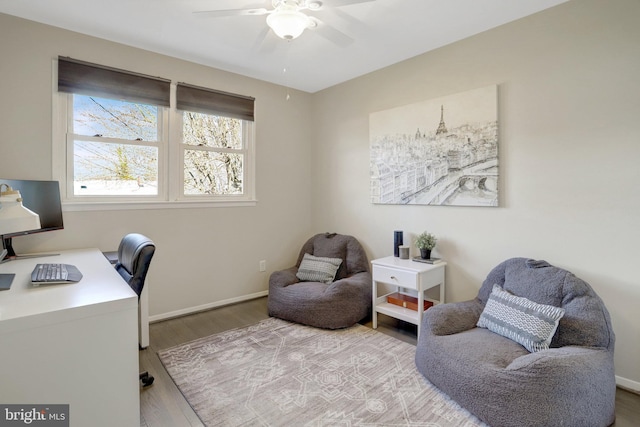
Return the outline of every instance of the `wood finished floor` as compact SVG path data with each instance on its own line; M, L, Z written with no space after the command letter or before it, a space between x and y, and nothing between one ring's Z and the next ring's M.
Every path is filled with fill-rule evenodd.
M230 329L242 327L254 324L268 317L265 297L237 304L156 323L150 324L150 345L146 350L140 351L140 369L149 371L156 379L152 386L140 390L141 415L140 420L141 427L175 427L204 426L179 391L162 365L157 355L158 350L167 348ZM616 420L615 427L640 427L640 395L618 388L616 395ZM416 326L384 316L379 316L379 331L415 345L416 341ZM371 328L371 321L362 323Z

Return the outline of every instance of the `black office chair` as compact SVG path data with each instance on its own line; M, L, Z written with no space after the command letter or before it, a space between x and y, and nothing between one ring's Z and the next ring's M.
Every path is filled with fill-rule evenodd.
M115 269L136 293L139 299L143 289L150 263L155 251L155 246L152 240L143 235L135 233L125 235L119 245L117 256L117 261L115 265ZM140 380L145 387L151 385L155 379L146 371L140 374Z

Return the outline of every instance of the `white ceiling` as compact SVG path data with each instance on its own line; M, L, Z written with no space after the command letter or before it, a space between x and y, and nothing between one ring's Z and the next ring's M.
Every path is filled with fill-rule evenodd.
M0 12L59 27L221 69L312 93L473 35L567 1L563 0L380 0L337 7L331 5L337 0L323 0L323 10L313 12L305 11L341 33L337 43L326 38L316 29L307 30L298 38L290 42L277 38L267 27L264 16L245 16L215 17L192 12L219 9L260 8L272 9L271 0L0 0Z

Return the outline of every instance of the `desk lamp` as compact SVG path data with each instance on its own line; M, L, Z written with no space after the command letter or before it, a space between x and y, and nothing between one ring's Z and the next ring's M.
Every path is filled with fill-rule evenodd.
M2 183L0 186L0 236L7 234L37 229L41 227L39 215L28 209L22 205L22 198L20 192L12 189L9 185ZM9 286L13 279L14 274L0 274L0 285ZM6 252L2 250L2 255L0 258L0 263L4 258ZM8 287L3 288L8 289Z

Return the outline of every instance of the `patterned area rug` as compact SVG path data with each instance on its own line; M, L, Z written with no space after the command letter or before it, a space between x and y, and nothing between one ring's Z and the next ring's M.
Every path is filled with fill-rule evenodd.
M270 318L252 326L228 331L158 352L160 359L186 399L206 426L368 426L465 426L485 426L480 421L426 381L416 369L414 361L415 347L362 325L335 331L323 330Z

